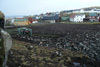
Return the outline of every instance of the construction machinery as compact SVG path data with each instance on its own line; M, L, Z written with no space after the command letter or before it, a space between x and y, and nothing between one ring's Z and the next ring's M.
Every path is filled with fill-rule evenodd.
M25 28L18 28L18 31L19 35L28 35L32 36L32 29L27 28L23 27Z

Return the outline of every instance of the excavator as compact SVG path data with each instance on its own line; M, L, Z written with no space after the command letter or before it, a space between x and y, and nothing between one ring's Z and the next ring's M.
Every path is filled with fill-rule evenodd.
M32 29L30 29L25 27L23 28L18 28L18 31L19 35L27 35L32 36Z

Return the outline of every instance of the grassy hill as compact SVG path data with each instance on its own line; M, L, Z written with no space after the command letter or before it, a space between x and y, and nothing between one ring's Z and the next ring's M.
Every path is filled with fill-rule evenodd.
M92 9L93 8L100 9L100 6L92 6L92 7L80 8L83 9ZM65 12L61 11L61 16L66 16L64 17L69 16L72 14L63 13ZM83 14L81 13L71 13L74 14ZM85 14L88 16L88 13Z
M82 8L83 9L93 8L100 9L100 6L94 6L90 7Z

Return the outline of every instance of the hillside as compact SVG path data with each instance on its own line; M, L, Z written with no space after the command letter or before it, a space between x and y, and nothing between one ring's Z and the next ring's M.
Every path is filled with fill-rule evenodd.
M100 6L95 6L91 7L81 8L82 9L89 9L93 8L100 9Z
M71 14L81 14L81 13L71 13L71 14L64 13L64 11L62 11L60 12L61 16L65 16L66 17L66 16L70 16ZM92 9L92 8L100 9L100 6L86 7L85 8L80 8L80 9ZM88 13L86 13L86 16L88 16ZM74 9L71 9L74 10ZM83 14L83 13L82 13Z

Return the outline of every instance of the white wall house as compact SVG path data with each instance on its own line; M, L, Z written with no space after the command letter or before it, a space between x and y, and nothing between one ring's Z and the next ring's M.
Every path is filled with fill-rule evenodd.
M71 15L70 17L70 21L73 22L83 22L84 17L85 19L85 14L80 14L78 15Z

